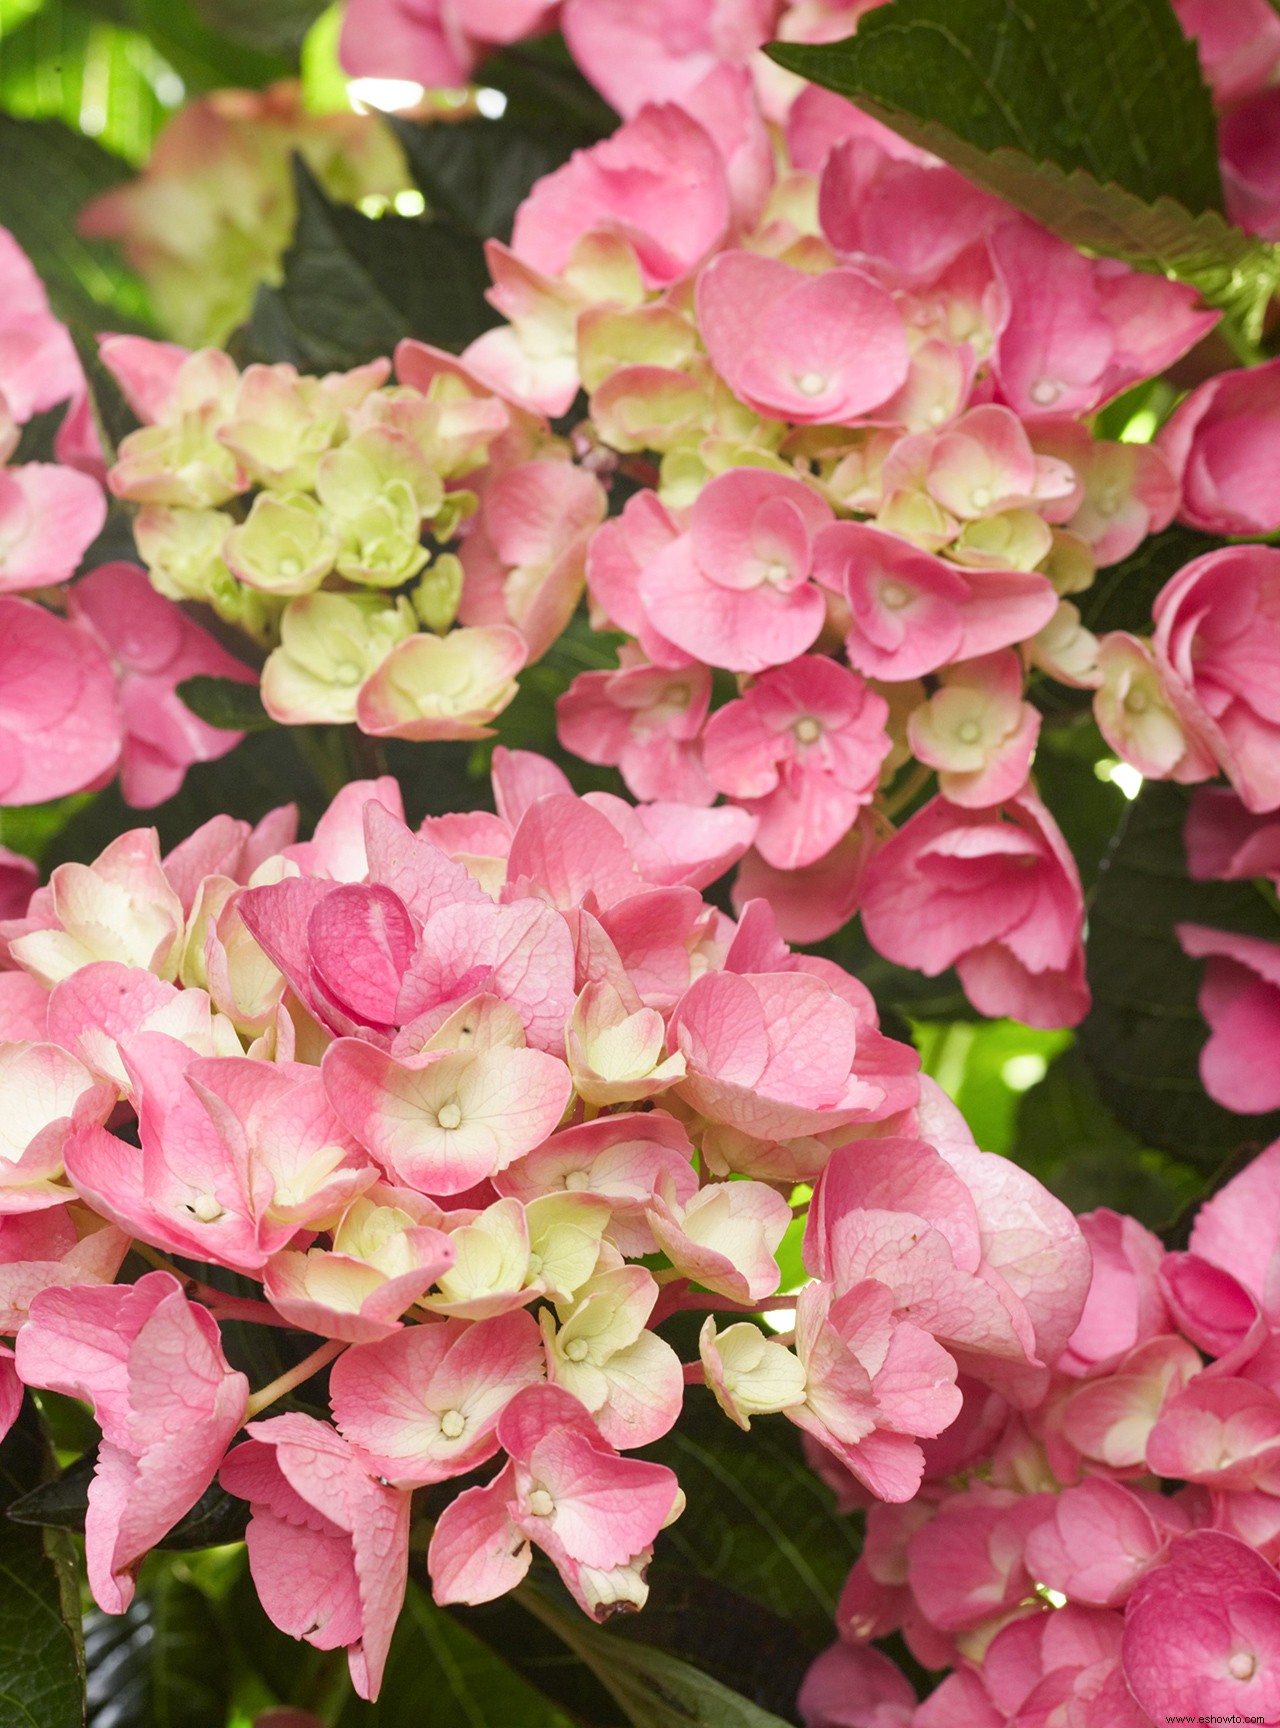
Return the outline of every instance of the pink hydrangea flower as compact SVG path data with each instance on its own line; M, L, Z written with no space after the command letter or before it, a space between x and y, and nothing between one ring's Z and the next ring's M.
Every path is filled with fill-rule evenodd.
M619 236L632 247L644 286L663 289L692 271L723 238L729 219L729 196L722 156L707 131L682 109L667 103L644 107L606 140L575 155L561 168L542 178L517 212L512 241L515 256L551 277L564 270L580 237L599 230ZM673 175L678 178L682 195L672 200Z
M345 18L339 49L343 69L352 77L411 79L430 88L465 86L475 64L488 48L517 41L544 28L554 10L555 0L463 0L358 0Z
M881 763L892 747L885 726L889 705L852 673L826 657L808 656L764 674L739 699L718 710L706 729L703 742L703 767L715 788L739 800L759 821L754 844L766 862L782 870L813 864L844 836L876 791Z
M15 1349L22 1381L91 1402L103 1434L86 1517L86 1552L90 1585L98 1605L111 1614L122 1612L132 1599L136 1566L211 1484L230 1439L243 1420L248 1394L246 1377L230 1369L222 1353L217 1325L205 1310L189 1302L172 1274L152 1271L130 1287L49 1289L35 1297Z
M1275 463L1280 457L1280 361L1272 361L1254 368L1221 372L1194 389L1179 405L1159 434L1158 447L1172 465L1182 484L1181 519L1212 533L1236 535L1271 534L1280 524L1280 487L1275 480Z
M832 520L829 507L801 481L755 468L736 468L716 478L701 491L692 509L689 529L651 559L640 574L641 603L667 639L696 659L736 671L755 672L790 661L810 647L822 628L826 608L821 592L810 581L814 535Z
M683 101L698 84L720 66L742 64L769 37L775 8L772 0L694 0L664 0L640 10L622 0L569 0L563 10L562 29L573 57L593 84L624 117L631 118L646 102Z
M681 1509L681 1495L673 1473L663 1466L617 1456L576 1398L556 1386L526 1388L509 1403L498 1422L498 1440L510 1457L507 1465L486 1487L467 1489L453 1501L438 1521L427 1558L437 1602L486 1602L512 1588L528 1571L531 1543L547 1552L582 1608L600 1620L615 1610L641 1606L647 1593L642 1576L655 1536Z
M1225 105L1265 87L1280 58L1280 25L1266 0L1172 0L1183 31L1194 40L1202 68L1218 102Z
M1167 583L1155 601L1153 649L1169 695L1187 725L1209 745L1247 808L1257 814L1280 807L1280 761L1267 671L1280 647L1275 611L1280 593L1280 551L1272 547L1242 546L1215 551L1192 561Z
M173 603L155 592L141 567L121 562L99 567L77 583L70 593L70 615L80 621L111 657L119 679L119 700L125 731L121 768L121 790L127 803L144 809L165 801L180 789L186 770L192 763L220 759L240 742L244 734L212 726L198 718L179 697L176 686L197 674L253 684L254 671L232 656Z
M581 673L556 703L558 735L564 747L586 761L618 767L630 791L639 799L663 799L696 806L711 804L717 791L704 772L698 740L709 705L712 684L708 668L694 664L676 672L639 661L611 671Z
M0 593L12 593L58 585L72 576L106 520L106 501L98 482L72 468L43 463L32 463L12 468L0 468Z
M83 388L83 376L69 333L51 313L44 287L31 263L8 230L0 230L0 395L18 424L77 395Z
M1210 1025L1210 1035L1200 1055L1200 1074L1208 1094L1227 1108L1249 1114L1280 1107L1280 1087L1273 1063L1280 1031L1280 946L1264 940L1182 923L1175 928L1184 953L1208 961L1198 999L1201 1012Z
M887 291L860 270L840 268L812 276L772 258L743 251L722 252L697 278L698 325L716 370L740 399L765 417L803 423L836 424L854 422L885 403L907 381L908 351L902 316Z
M114 770L122 749L122 725L112 664L92 637L32 602L6 596L0 599L0 799L11 805L39 803L104 783Z
M345 1440L329 1426L303 1415L291 1414L249 1424L249 1441L233 1450L222 1465L220 1479L228 1491L250 1502L251 1518L246 1538L253 1581L266 1613L281 1630L322 1650L346 1647L353 1684L361 1698L376 1698L407 1579L409 1496L374 1479Z
M1169 1712L1271 1717L1280 1712L1280 1581L1274 1568L1233 1537L1202 1529L1182 1536L1170 1547L1167 1563L1150 1572L1136 1590L1126 1613L1122 1650L1125 1676L1134 1696L1155 1720Z
M915 1715L916 1695L907 1678L888 1656L875 1650L838 1641L816 1659L807 1672L796 1703L806 1728L911 1728Z
M967 993L983 1013L1011 1016L1031 1025L1074 1025L1084 1016L1089 1004L1081 948L1082 894L1074 861L1048 811L1030 791L992 809L967 811L936 797L873 856L865 877L861 910L868 937L886 957L932 976L955 964Z
M937 769L940 792L950 803L969 808L990 807L1015 796L1026 783L1040 728L1040 713L1022 698L1023 666L1014 650L1004 650L944 669L935 695L909 715L908 738L917 760Z

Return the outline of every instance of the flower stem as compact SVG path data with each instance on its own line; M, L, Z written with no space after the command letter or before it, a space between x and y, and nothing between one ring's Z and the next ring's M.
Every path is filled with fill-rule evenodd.
M250 1396L246 1409L246 1420L253 1418L262 1410L305 1382L347 1347L343 1340L331 1340L320 1346L295 1366Z
M241 1321L295 1331L292 1323L280 1316L268 1303L245 1297L240 1297L205 1284L183 1271L163 1255L145 1244L135 1241L132 1250L154 1268L169 1273L179 1280L187 1297L206 1306L215 1319Z

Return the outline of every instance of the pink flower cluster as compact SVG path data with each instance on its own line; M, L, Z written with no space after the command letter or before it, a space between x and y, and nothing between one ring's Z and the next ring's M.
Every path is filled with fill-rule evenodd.
M1169 1252L1135 1220L1103 1209L1080 1220L1094 1259L1092 1281L1082 1315L1034 1400L1018 1404L986 1384L964 1383L964 1408L948 1434L928 1445L925 1484L909 1506L873 1504L846 1478L845 1503L866 1505L866 1542L844 1590L838 1614L839 1641L811 1669L799 1701L807 1728L1138 1728L1175 1719L1276 1721L1280 1711L1280 1391L1275 1273L1280 1211L1280 1146L1277 1142L1199 1210L1186 1252ZM924 1668L953 1670L924 1703L873 1641L897 1629ZM840 1488L828 1461L819 1467Z
M100 452L89 417L83 375L68 333L53 315L33 267L7 231L0 229L0 802L12 806L41 802L103 784L119 772L125 799L137 806L157 805L177 791L189 764L223 755L240 735L208 727L186 708L174 692L178 682L197 673L247 678L247 670L174 606L153 593L140 568L120 563L103 566L67 588L106 521ZM71 399L54 444L60 461L5 466L18 448L23 424Z
M789 953L762 902L730 920L699 893L751 843L754 816L573 793L540 757L496 753L496 811L431 818L412 833L392 779L348 785L305 843L284 808L256 827L217 816L162 860L152 830L124 833L92 864L63 864L1 924L0 1327L0 1411L11 1420L26 1384L90 1402L103 1434L85 1522L90 1586L108 1612L128 1606L138 1563L215 1480L250 1504L249 1564L275 1624L323 1649L346 1647L361 1695L374 1696L405 1584L412 1490L496 1466L438 1517L427 1558L437 1601L480 1603L517 1585L538 1546L592 1616L643 1605L654 1538L684 1504L671 1470L630 1456L674 1426L688 1380L705 1381L734 1422L782 1411L875 1497L910 1502L933 1444L961 1411L960 1376L1019 1406L1035 1405L1082 1310L1090 1255L1073 1217L1025 1172L978 1149L920 1090L915 1052L881 1035L868 992L831 963ZM312 1353L271 1385L252 1390L223 1353L217 1321L232 1318L311 1334ZM682 1364L660 1325L683 1308L706 1309L699 1360ZM331 1362L328 1422L309 1409L260 1414ZM193 1260L260 1282L261 1299L228 1295L187 1275ZM807 1287L779 1295L779 1247L803 1232ZM747 1316L794 1306L795 1334L773 1337ZM153 1268L132 1284L113 1284L131 1244Z

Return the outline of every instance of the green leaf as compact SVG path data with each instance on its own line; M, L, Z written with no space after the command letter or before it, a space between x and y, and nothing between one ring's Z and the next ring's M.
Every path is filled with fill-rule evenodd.
M1250 883L1193 883L1186 874L1182 834L1189 798L1186 788L1148 781L1130 809L1089 907L1087 953L1093 1008L1080 1029L1080 1046L1094 1073L1101 1098L1121 1124L1149 1146L1172 1153L1201 1171L1219 1171L1251 1146L1261 1147L1280 1133L1280 1113L1245 1117L1226 1111L1206 1096L1197 1061L1208 1032L1196 1002L1204 965L1183 955L1174 932L1176 922L1187 921L1277 939L1280 931L1274 909Z
M0 158L5 164L0 179L0 225L9 229L29 256L47 288L53 309L60 318L92 330L106 325L146 330L152 328L145 290L105 243L81 239L75 228L76 217L90 198L128 178L129 168L90 139L56 121L22 121L0 113Z
M838 92L921 147L935 152L988 190L1015 204L1071 243L1194 283L1211 303L1230 310L1256 337L1264 308L1280 279L1280 251L1233 228L1224 218L1214 111L1192 44L1184 37L1167 0L1084 0L898 0L865 16L854 38L830 45L771 44L767 52L782 65Z
M611 135L620 123L620 117L575 66L561 35L549 34L496 50L482 62L475 75L477 83L500 90L507 98L506 118L554 124L558 129L573 128L580 132L579 142L585 146Z
M200 20L212 30L235 42L266 53L296 59L307 32L325 7L328 0L270 0L270 4L263 4L263 0L194 0L194 8Z
M92 1609L85 1618L85 1647L88 1672L88 1728L224 1728L232 1686L232 1672L214 1625L211 1605L199 1589L166 1573L153 1575L123 1616L109 1616Z
M368 1706L352 1696L337 1718L336 1728L424 1728L429 1719L430 1728L506 1728L572 1728L571 1720L450 1614L438 1609L420 1587L411 1580L392 1644L379 1702Z
M66 1550L55 1535L47 1548L42 1532L10 1524L0 1532L0 1728L79 1728L83 1721L81 1661L76 1626L65 1617L67 1602L75 1596L58 1556ZM38 1484L46 1465L45 1450L35 1409L30 1399L0 1450L0 1503L8 1504Z
M315 370L344 369L392 352L399 339L410 335L456 352L497 321L483 294L489 282L480 241L446 221L388 216L371 218L329 201L304 163L294 158L299 214L293 241L284 258L284 280L278 289L262 288L240 345L242 353L269 360L290 360Z
M214 727L234 731L261 731L273 729L277 724L265 710L257 685L219 676L196 675L177 684L177 692L184 704L201 719Z
M1103 1205L1134 1216L1155 1231L1167 1230L1204 1189L1203 1174L1160 1151L1147 1147L1118 1121L1102 1101L1094 1075L1080 1052L1071 1048L1052 1062L1044 1079L1023 1095L1018 1110L1013 1157L1077 1214Z
M96 1447L62 1470L60 1475L31 1489L7 1506L7 1517L15 1523L77 1532L83 1531L88 1502L88 1490L96 1465ZM238 1541L243 1535L248 1519L248 1503L223 1491L215 1482L171 1529L156 1547L164 1550L191 1551Z
M1083 624L1097 635L1114 629L1149 635L1152 628L1152 606L1161 589L1190 560L1221 548L1226 542L1195 530L1176 524L1145 540L1130 557L1097 573L1092 587L1077 598Z
M785 1728L784 1718L764 1709L680 1659L655 1648L605 1630L578 1613L558 1607L533 1586L526 1584L519 1593L525 1606L554 1631L590 1669L622 1709L633 1728Z
M419 124L392 117L391 124L403 148L413 178L434 212L479 238L509 239L516 210L536 181L563 164L580 140L580 135L551 123L536 124L507 118Z

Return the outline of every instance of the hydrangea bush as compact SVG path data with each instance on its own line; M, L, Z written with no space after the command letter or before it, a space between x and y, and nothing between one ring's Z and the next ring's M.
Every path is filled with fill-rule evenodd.
M0 69L0 142L78 186L76 219L0 194L0 1456L9 1535L0 1547L0 1717L49 1727L339 1728L432 1721L545 1728L1139 1728L1184 1718L1280 1722L1280 1079L1280 373L1271 303L1280 285L1280 20L1269 0L1121 0L1088 21L1045 0L713 0L639 7L614 0L359 0L257 20L231 0L203 0L176 35L139 5L93 48L151 66L150 154L80 93L49 109ZM161 125L165 71L193 96Z

